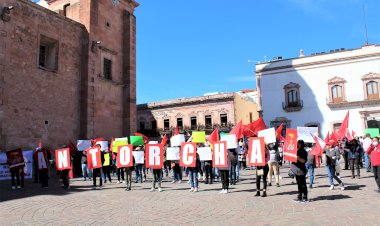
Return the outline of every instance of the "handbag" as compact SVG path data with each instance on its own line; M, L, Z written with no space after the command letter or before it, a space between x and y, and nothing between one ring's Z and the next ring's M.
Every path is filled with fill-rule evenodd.
M291 169L288 171L288 176L293 179L295 178L295 175Z
M262 169L257 169L257 175L259 176L263 176L264 174L264 170Z
M294 164L291 164L290 170L296 175L299 176L305 175L305 172L300 169L299 167Z

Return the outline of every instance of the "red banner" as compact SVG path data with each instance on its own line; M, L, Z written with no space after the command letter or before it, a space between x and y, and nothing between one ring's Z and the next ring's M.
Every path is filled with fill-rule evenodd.
M9 163L9 168L20 167L24 167L25 165L24 159L23 157L22 150L20 149L15 149L17 150L13 150L6 152L7 159L8 165Z
M157 169L161 169L163 166L163 146L160 144L147 144L146 147L145 157L146 159L146 167L148 168Z
M133 148L132 145L125 145L123 146L119 146L118 149L117 153L116 164L118 168L127 167L132 167L133 165L133 159L132 152Z
M66 149L61 149L55 150L56 166L57 170L60 170L71 169L70 160L70 148L64 148Z
M264 137L251 137L253 138L249 138L249 147L247 163L248 166L264 166L266 165L265 152L265 142Z
M221 141L217 142L214 142L213 144L213 148L212 161L213 167L222 168L228 168L228 159L227 146L227 142L225 141Z
M290 161L293 162L297 162L297 129L286 129L286 137L284 145L284 151L283 149L284 155L284 160Z
M96 147L90 148L86 150L87 154L87 164L89 169L93 169L100 168L102 167L101 156L100 146L99 148L98 146Z
M180 158L180 166L183 167L195 167L196 165L196 149L197 151L196 143L189 142L187 143L182 143L181 147Z

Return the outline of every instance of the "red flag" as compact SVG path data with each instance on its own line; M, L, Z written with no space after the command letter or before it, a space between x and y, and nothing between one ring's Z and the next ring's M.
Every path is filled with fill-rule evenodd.
M331 140L333 140L335 145L338 143L338 139L336 133L337 132L332 132L332 133L329 138L329 142Z
M277 128L276 133L276 138L280 140L280 142L285 141L285 138L282 136L283 124L282 124Z
M210 135L207 139L210 143L213 143L219 141L219 131L217 127Z
M99 141L105 141L105 139L103 138L98 138L91 140L92 146L93 146Z
M328 133L326 137L325 138L324 142L327 143L328 143L330 139L330 135L328 130Z
M352 129L352 137L355 138L355 134L356 134Z
M165 133L164 137L161 142L161 145L164 146L167 144L167 137Z
M144 141L144 143L148 143L149 138L146 136L140 133L134 133L135 136L142 136Z
M242 119L230 132L229 134L235 134L237 139L245 137L243 136L242 123Z
M326 143L320 138L319 137L312 134L312 136L315 142L315 147L314 145L313 149L308 153L316 156L322 156L323 151L326 145Z
M68 145L70 152L70 154L74 155L77 151L77 148L76 147L70 139L69 141L69 145Z
M346 135L345 135L349 141L353 140L353 136L352 138L351 134L347 128L346 133Z
M178 126L176 126L175 131L175 135L178 135L179 134L179 130Z
M337 138L340 140L342 140L342 139L346 134L347 129L348 131L349 123L349 111L348 111L340 127L339 126L338 134Z
M255 121L248 124L245 128L243 134L244 132L244 135L249 137L256 136L258 132L259 131L263 130L267 128L263 119L264 118L259 118L259 119Z

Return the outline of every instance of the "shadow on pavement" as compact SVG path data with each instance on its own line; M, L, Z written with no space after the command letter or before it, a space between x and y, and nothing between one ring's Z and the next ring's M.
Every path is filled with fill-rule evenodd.
M339 195L330 195L322 196L318 196L312 199L309 200L311 201L317 201L328 200L332 200L347 199L352 198L351 196L338 194Z

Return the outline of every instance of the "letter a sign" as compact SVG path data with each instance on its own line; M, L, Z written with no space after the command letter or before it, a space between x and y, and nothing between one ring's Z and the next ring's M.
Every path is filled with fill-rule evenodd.
M248 157L247 161L248 161L247 165L250 166L264 166L266 165L265 158L265 141L264 137L251 137L253 138L249 138L249 146Z
M87 158L88 168L91 169L101 168L102 166L101 158L101 154L100 147L95 147L87 149Z
M146 167L148 168L157 169L161 169L163 166L163 148L161 144L147 144L146 147Z
M133 165L132 147L132 145L123 145L125 146L120 146L118 147L117 156L117 161L116 163L118 168L127 167L132 167Z
M196 143L192 143L188 142L190 143L182 143L181 147L180 160L180 166L183 167L195 167L196 165Z
M214 142L213 145L213 153L212 157L213 163L213 167L224 169L224 168L228 168L228 160L227 147L227 143L226 141L223 141L219 142Z
M70 149L68 148L64 148L66 149L61 149L55 150L56 165L56 169L58 170L62 170L71 169L70 160Z

